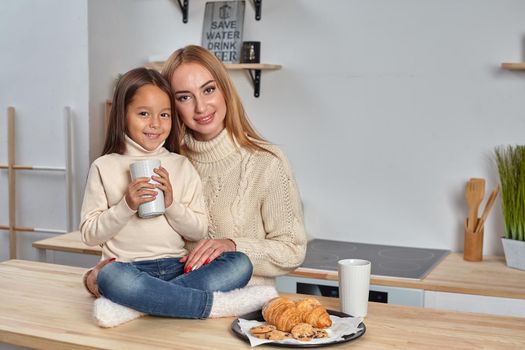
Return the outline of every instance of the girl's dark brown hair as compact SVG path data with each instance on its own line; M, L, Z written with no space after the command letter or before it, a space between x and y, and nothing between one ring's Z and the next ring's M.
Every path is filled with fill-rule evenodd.
M110 112L104 147L102 155L113 153L124 154L126 150L125 141L125 135L127 131L127 108L140 87L150 84L157 87L167 94L170 100L171 108L172 127L166 140L164 146L169 152L180 153L180 145L179 136L180 122L176 115L175 102L171 87L167 80L157 71L145 68L137 68L131 70L122 76L117 83L112 102L112 107Z

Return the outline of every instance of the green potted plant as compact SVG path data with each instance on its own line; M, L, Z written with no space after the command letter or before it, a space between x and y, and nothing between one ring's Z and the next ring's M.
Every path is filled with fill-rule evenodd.
M504 234L502 241L507 266L523 270L525 270L525 146L518 145L516 146L500 146L495 149L496 160L501 186L501 194L502 208L504 220Z

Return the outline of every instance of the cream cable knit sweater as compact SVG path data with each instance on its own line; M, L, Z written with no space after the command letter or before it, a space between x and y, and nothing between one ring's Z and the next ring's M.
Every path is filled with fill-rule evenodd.
M103 244L102 253L102 260L115 257L119 261L134 261L156 259L168 257L180 257L187 254L182 237L195 241L206 237L208 225L200 178L195 169L186 157L168 151L161 146L152 152L146 150L126 136L126 153L122 155L116 153L105 155L95 160L90 168L81 211L81 220L80 229L83 242L89 245ZM163 215L147 219L139 218L136 211L129 208L124 197L130 181L129 166L132 162L146 158L159 159L168 172L173 190L173 202Z
M261 145L275 154L261 151L250 152L240 147L230 139L228 132L224 129L215 139L205 142L197 141L189 135L184 139L189 150L187 155L201 176L209 218L209 238L231 238L235 243L238 250L248 255L254 267L254 275L249 284L274 284L274 277L285 274L299 266L304 261L306 246L306 239L301 201L289 162L280 149L274 145L266 144Z

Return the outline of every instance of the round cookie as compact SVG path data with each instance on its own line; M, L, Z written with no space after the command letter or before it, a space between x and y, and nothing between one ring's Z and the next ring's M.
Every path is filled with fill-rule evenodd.
M282 340L291 338L292 336L290 333L281 331L279 330L274 330L267 333L265 333L265 338L269 340Z
M313 338L323 338L328 337L328 332L324 329L314 328L314 334Z
M276 330L276 327L272 325L261 325L259 326L251 327L250 332L252 335L268 333L269 332Z
M291 332L293 337L294 338L301 341L309 341L314 337L315 333L313 326L309 324L305 323L300 323L298 324L292 328Z

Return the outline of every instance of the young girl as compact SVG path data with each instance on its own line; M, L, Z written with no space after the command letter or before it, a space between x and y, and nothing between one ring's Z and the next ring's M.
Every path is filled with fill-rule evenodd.
M239 292L219 293L213 291L227 291L245 286L250 279L252 272L252 266L245 253L229 252L193 271L188 271L179 260L188 253L184 247L185 241L195 241L207 237L208 225L200 178L188 159L176 153L179 149L178 126L175 120L174 101L170 86L158 72L140 67L127 73L120 79L115 91L107 132L103 155L94 161L89 172L81 213L80 231L82 239L87 245L102 245L102 260L113 259L111 263L107 263L95 276L98 287L94 294L103 295L95 303L95 317L101 326L110 327L132 319L146 313L162 316L193 318L219 317L245 311L229 308L233 298L239 297ZM152 177L158 184L149 184L150 178L130 179L129 166L135 161L149 158L160 159L161 165ZM156 195L155 186L164 192L166 210L164 215L145 219L139 217L136 212L140 204L154 200ZM255 309L261 305L250 303L250 308ZM90 269L85 278L96 271ZM261 303L269 298L265 295Z

